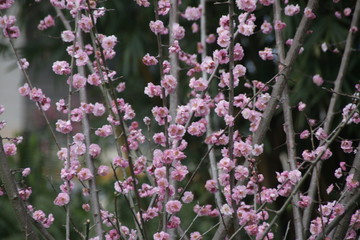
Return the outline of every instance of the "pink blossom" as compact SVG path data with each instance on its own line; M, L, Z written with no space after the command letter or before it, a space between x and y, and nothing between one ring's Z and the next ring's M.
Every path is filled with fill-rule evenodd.
M0 2L0 10L7 9L11 7L14 3L14 0L3 0L1 1Z
M99 145L97 144L91 144L89 147L89 153L92 158L96 158L99 154L100 156L101 150L101 149Z
M113 49L117 42L117 40L116 36L112 35L111 36L107 36L103 38L102 37L101 44L102 48L105 50Z
M271 24L265 20L261 26L262 27L260 27L263 34L267 34L271 33L273 29Z
M184 13L183 15L182 13L182 17L183 17L188 20L191 21L195 21L199 19L200 19L202 10L201 6L197 7L187 7Z
M352 141L348 140L342 140L341 143L341 148L345 153L349 153L353 152Z
M5 37L15 39L19 37L20 35L20 31L18 27L16 26L10 26L12 27L8 27L3 29L3 33Z
M206 72L210 74L214 71L215 67L215 63L211 57L207 56L208 57L205 57L203 62L201 64L201 70Z
M153 33L158 34L164 35L168 33L168 29L164 27L164 25L162 21L160 20L156 20L158 21L153 22L155 21L150 21L150 25L149 23L150 28Z
M241 64L236 64L233 70L234 79L235 78L243 77L246 73L246 67Z
M93 73L89 75L87 79L87 81L90 85L99 86L101 85L101 80L98 74L94 73Z
M26 70L29 66L29 63L26 58L21 58L19 62L18 63L19 68L22 69Z
M92 110L92 114L93 112L94 116L102 116L105 112L106 109L105 108L103 104L96 102L94 105L93 109Z
M254 22L249 20L245 22L240 22L238 26L238 29L239 33L245 36L249 36L253 34L254 34L254 30L256 26Z
M304 15L308 18L311 19L315 19L316 17L316 16L312 11L312 9L308 8L307 6L304 11Z
M89 180L93 178L93 176L90 170L91 169L86 168L82 168L77 174L77 177L80 179L78 180L85 181Z
M58 206L63 206L68 204L70 200L70 196L66 193L59 193L55 200L54 199L54 204Z
M88 63L89 59L89 58L86 52L82 50L78 50L74 55L74 56L76 60L76 65L79 66L84 66Z
M26 201L24 200L28 200L32 193L32 188L30 187L25 188L21 189L17 192L19 193L19 196L22 200Z
M206 39L206 43L210 44L215 42L216 41L216 37L215 34L209 34Z
M25 168L22 172L22 176L24 177L28 176L31 172L31 169L29 168Z
M177 86L177 81L175 77L171 75L165 75L161 81L161 86L169 93L173 93L175 90Z
M2 105L0 105L0 115L5 111L5 107Z
M57 61L53 63L52 70L53 70L55 74L62 75L67 75L71 73L69 72L71 72L69 63L65 61Z
M259 3L265 6L269 6L274 3L274 0L259 0Z
M72 80L71 77L68 79L68 82L72 81L71 82L73 87L77 89L84 88L86 84L87 80L86 78L81 75L77 73L72 76Z
M66 121L59 119L58 121L57 119L56 126L56 131L57 131L64 134L70 133L73 129L71 125L71 123L68 119L68 121Z
M11 143L5 143L3 146L5 155L9 156L13 156L16 155L17 151L17 148L15 144Z
M190 240L202 240L203 238L203 236L198 232L192 232L190 235Z
M310 136L310 132L307 130L303 130L305 131L301 132L300 137L300 139L306 139Z
M158 11L159 15L167 15L170 9L171 3L170 5L170 0L159 0L158 3Z
M82 15L81 19L78 21L78 25L82 31L88 33L92 29L93 25L91 18L87 16L83 15Z
M184 38L185 34L185 29L177 23L174 23L173 26L172 33L172 37L173 35L174 39L179 40L183 38Z
M156 240L169 240L171 239L169 234L165 232L161 231L162 232L158 232L153 235L153 239Z
M46 16L43 20L41 20L37 27L40 30L44 30L50 27L55 26L55 22L52 16L50 15Z
M298 111L303 111L305 109L306 105L306 104L301 101L298 103Z
M259 55L261 59L265 61L266 60L273 60L274 58L274 54L273 56L272 49L267 47L263 50L259 51Z
M80 108L76 108L72 110L71 113L71 121L76 122L80 122L83 118L83 112Z
M192 88L197 91L202 91L206 90L208 86L208 82L207 81L202 79L203 78L199 78L197 81L195 78L191 78L190 80L189 87Z
M145 65L148 66L156 65L158 62L158 61L154 56L150 56L148 52L143 58L142 60Z
M349 174L346 179L346 185L347 187L350 191L358 187L359 186L359 182L358 181L354 179L354 174Z
M249 12L251 12L255 10L256 8L256 4L257 0L236 0L236 4L239 9L242 10Z
M334 175L337 179L338 178L342 177L342 172L341 168L337 168L335 171Z
M63 42L70 42L74 41L75 37L74 33L72 31L68 30L65 30L67 31L64 31L61 33L61 37Z
M150 6L150 2L147 0L134 0L139 6L148 7Z
M184 193L182 198L181 198L184 203L189 203L193 201L194 195L191 193L193 192L187 191L185 192Z
M222 47L224 48L228 46L230 43L230 32L228 30L224 30L219 33L219 36L217 40L217 44Z
M324 82L323 78L318 74L314 75L312 79L315 85L316 84L317 86L321 86Z
M215 50L213 53L213 55L214 61L220 64L227 64L229 61L229 57L227 51L224 49L220 49L222 50Z
M100 128L99 128L95 131L95 135L102 137L106 137L112 135L113 133L113 131L111 125L104 125Z
M279 20L276 20L274 24L274 29L279 31L284 29L286 26L287 25L283 22Z
M154 85L154 84L150 82L150 84L149 82L146 88L145 86L144 93L147 95L152 98L152 97L157 96L162 96L162 93L161 86L157 85Z
M294 5L290 4L291 5L287 5L284 10L285 15L289 16L293 16L298 14L300 12L300 8L298 4Z
M165 206L166 208L166 212L170 213L168 214L173 214L179 212L181 209L182 205L180 201L176 200L171 200L167 202Z

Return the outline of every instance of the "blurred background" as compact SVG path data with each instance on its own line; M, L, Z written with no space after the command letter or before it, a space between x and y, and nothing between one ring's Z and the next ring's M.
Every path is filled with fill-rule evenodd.
M32 174L26 179L19 178L20 185L31 186L33 193L28 201L37 209L42 209L46 214L53 213L56 220L50 230L56 239L64 239L64 209L52 205L59 189L59 173L61 165L55 154L56 150L46 126L34 103L18 94L17 88L24 84L23 78L7 41L1 36L0 41L0 103L7 109L1 117L8 123L1 135L9 137L19 135L24 136L24 141L19 147L19 154L10 160L14 168L32 167ZM325 79L324 87L330 89L337 75L351 17L345 17L342 12L347 6L354 10L355 0L349 0L334 4L331 0L324 0L321 4L318 16L311 28L313 33L308 35L304 45L305 50L298 59L289 82L291 102L294 107L295 126L297 133L308 127L307 118L323 120L327 109L331 94L312 82L312 75L319 74ZM97 24L99 32L108 35L114 35L119 39L116 48L117 56L109 62L110 67L118 72L121 81L125 82L127 90L119 95L132 105L144 134L148 137L159 129L152 129L149 133L142 123L143 116L151 116L151 107L162 104L159 99L150 99L142 93L148 82L159 83L159 75L157 67L145 67L140 59L147 53L157 56L156 38L149 28L149 22L154 19L152 6L148 8L141 8L132 0L112 1L108 0L100 3L110 10ZM21 56L27 58L30 64L29 74L34 86L41 88L46 95L52 98L52 107L47 113L53 125L60 116L56 111L55 102L67 96L66 79L55 75L50 68L55 60L70 60L65 50L67 46L61 41L60 33L64 28L51 5L46 1L37 4L32 0L18 1L16 7L12 9L18 16L22 37L15 42ZM247 80L267 81L277 73L276 63L270 61L264 62L258 57L258 51L275 45L273 35L262 35L258 28L264 20L272 22L272 7L260 7L256 12L257 33L248 38L239 37L236 41L241 43L245 51L245 58L241 63L248 67ZM272 122L265 144L265 152L259 167L266 179L263 184L269 188L277 185L275 171L282 171L279 156L286 156L285 135L283 131L283 117L280 108ZM0 239L12 240L23 239L5 197L0 197ZM333 172L340 161L346 161L351 164L352 155L345 155L339 148L340 142L335 142L332 160L325 167L323 176L320 180L322 192L334 179ZM359 82L359 36L357 36L345 82L342 91L349 94L354 92L354 84ZM207 193L203 187L209 176L206 162L205 167L198 173L191 188L200 205L213 203L213 196ZM81 187L75 190L72 204L73 214L73 221L79 230L83 232L85 220L92 217L81 209L81 204L90 200L81 196ZM199 138L187 137L189 147L185 153L188 157L186 160L191 172L205 152L206 146L199 143ZM208 15L207 34L216 33L219 17L226 14L227 7L221 4L215 5L209 0L206 6ZM103 207L109 210L114 210L113 184L114 177L100 178L101 190L100 194ZM191 23L180 17L180 22L186 29L187 37L181 41L182 48L189 53L196 53L196 43L201 40L199 33L191 33ZM98 142L104 149L96 165L109 163L115 155L111 139L99 139L92 135L92 142ZM293 37L302 14L292 17L284 17L287 26L284 32L285 39ZM49 14L55 18L56 26L43 31L36 29L39 22ZM202 233L218 221L202 217L193 228ZM276 236L281 240L292 212L289 207L289 212L281 220ZM340 137L359 141L358 131L353 127L347 127ZM103 101L97 89L88 86L89 102ZM190 79L186 75L187 67L183 64L179 83L185 86ZM186 6L199 6L199 0L183 0L180 9L183 13ZM238 130L245 135L249 133L247 124L239 120L236 124ZM182 87L180 94L180 104L185 104L189 92L188 88ZM295 108L299 101L307 103L306 113L299 113ZM107 121L92 118L91 128L97 129ZM223 122L215 116L212 120L214 130L225 126ZM299 157L304 149L310 148L310 142L298 142ZM130 212L125 208L121 208L121 220L130 219ZM188 226L195 214L189 214L183 218L183 226ZM208 45L208 56L219 46L215 44ZM303 11L307 1L289 1L293 4L298 3ZM217 82L210 89L210 95L215 96L217 92ZM351 101L343 96L338 109ZM194 203L187 206L188 210L182 211L182 214L191 212ZM237 93L249 91L240 84ZM323 43L327 44L329 50L325 52L320 49ZM336 10L342 14L341 20L334 16ZM157 225L156 219L150 224L153 231ZM119 206L125 206L124 200L120 198L118 202ZM340 122L340 114L334 123ZM221 156L218 148L216 155ZM324 200L329 197L324 194ZM168 19L164 18L165 25Z

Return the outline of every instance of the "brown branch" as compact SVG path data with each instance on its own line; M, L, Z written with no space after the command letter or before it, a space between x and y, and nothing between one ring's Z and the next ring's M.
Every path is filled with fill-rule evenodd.
M296 148L294 127L291 108L290 103L288 85L286 82L282 95L282 105L285 123L286 135L286 140L288 156L288 160L291 170L296 170ZM292 209L294 217L294 221L295 233L296 239L300 240L304 240L302 221L301 222L302 217L300 209L297 207L297 203L299 200L299 193L296 193L292 200ZM279 71L281 71L283 67L281 64L285 61L285 53L284 42L282 32L283 31L275 30L276 46L278 53L280 63L278 66ZM281 9L280 0L275 0L273 5L274 11L274 22L281 19Z
M0 177L5 189L11 205L15 213L15 216L17 220L21 230L24 234L26 239L35 240L39 239L36 233L33 228L32 222L32 218L27 214L27 210L25 205L21 198L19 197L17 188L15 180L12 174L11 175L11 170L8 164L7 158L5 154L1 136L0 137Z

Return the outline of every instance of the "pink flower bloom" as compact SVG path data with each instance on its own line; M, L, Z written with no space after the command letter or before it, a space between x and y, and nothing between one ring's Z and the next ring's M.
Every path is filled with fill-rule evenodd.
M236 61L240 61L242 60L244 56L244 52L243 47L239 44L241 43L236 43L234 47L234 60Z
M50 27L55 26L55 22L52 16L50 15L49 15L44 18L44 19L40 21L39 25L36 27L40 30L44 30Z
M87 81L90 85L99 86L102 84L101 80L98 74L94 73L93 73L89 75L87 79Z
M182 18L183 17L188 20L191 21L195 21L200 19L202 10L201 6L197 7L187 7L184 14L182 14Z
M22 172L22 176L24 177L28 176L31 172L31 169L29 168L25 168Z
M134 0L139 6L148 7L150 6L150 2L147 0Z
M89 153L92 158L96 158L99 154L100 156L101 150L101 149L99 145L97 144L91 144L89 147Z
M274 3L274 0L259 0L259 3L265 6L269 6Z
M300 12L300 8L298 4L294 5L290 4L291 5L287 5L284 10L285 15L289 16L293 16L298 14Z
M171 75L165 75L161 81L161 85L167 92L168 93L173 93L175 90L177 86L177 82L176 78Z
M95 135L99 136L100 137L106 137L112 135L110 134L114 134L113 133L111 125L106 125L102 126L101 128L99 128L95 131Z
M312 79L313 79L314 84L318 85L316 86L321 86L324 82L323 78L318 74L317 74L315 75L314 75Z
M358 187L359 186L359 182L354 179L354 174L349 174L346 179L346 185L347 187L350 191Z
M161 231L162 232L158 232L153 235L153 239L156 240L169 240L171 239L169 234L165 232Z
M234 78L236 78L243 77L246 73L246 66L245 68L242 64L238 64L234 67L233 72Z
M69 63L65 61L57 61L53 63L52 70L53 70L55 74L62 75L67 75L71 73L69 72L71 72Z
M75 38L75 36L73 32L69 30L65 30L67 31L63 31L61 34L61 37L63 42L72 42Z
M5 155L10 156L14 156L16 154L17 150L17 148L15 144L11 143L6 143L2 146L4 147L4 151Z
M304 11L304 15L308 18L311 19L315 19L316 17L316 16L312 11L312 9L308 8L307 6Z
M181 202L177 200L171 200L166 203L166 212L167 212L171 214L172 214L176 213L180 211L182 206Z
M198 232L192 232L190 235L190 240L202 240L203 238L203 236Z
M305 131L301 132L300 137L300 139L305 139L309 137L310 136L310 132L307 130L303 130Z
M271 24L265 20L261 26L262 27L260 27L263 34L267 34L271 33L273 29Z
M20 31L18 27L16 26L10 26L12 27L5 28L3 29L3 33L5 37L15 39L19 37L20 35Z
M108 166L102 165L98 168L97 172L99 176L105 176L109 174L110 172L110 168Z
M274 24L274 29L279 31L284 29L286 26L287 25L283 22L279 20L276 20Z
M77 177L80 179L78 180L85 181L89 180L93 178L93 176L90 170L91 169L86 168L82 168L77 174Z
M194 195L193 196L192 192L188 191L186 191L183 196L182 198L181 198L184 203L189 203L193 201Z
M239 9L242 10L249 12L253 12L256 8L256 4L257 0L236 0L236 4Z
M207 56L201 64L201 70L206 72L210 74L212 73L215 68L215 63L211 57Z
M77 89L84 88L86 84L87 80L86 78L81 75L77 73L78 74L74 74L71 80L71 76L68 80L68 82L72 81L72 86Z
M54 199L54 204L58 206L63 206L68 204L70 200L70 196L66 193L59 193L55 200Z
M301 101L298 103L298 111L303 111L305 109L306 105L306 104Z
M265 49L260 51L259 50L259 55L261 59L265 61L268 60L273 60L274 58L274 54L273 56L272 50L271 48L265 47Z
M168 29L165 27L164 26L163 22L160 20L156 20L158 21L151 21L149 25L151 30L153 33L163 35L168 34Z
M7 9L11 7L14 3L14 0L3 0L1 1L0 2L0 10Z
M82 16L78 23L79 26L82 31L88 33L92 29L93 25L91 18L87 16L83 15Z
M185 34L185 29L177 23L174 23L173 26L172 33L172 37L173 35L174 39L179 40L184 38Z
M79 66L84 66L88 63L89 59L89 58L86 52L82 50L78 50L74 55L74 56L76 60L76 65Z
M19 62L18 63L19 69L27 69L29 66L29 62L24 58L23 58L19 60L21 61Z
M341 148L345 153L349 153L353 152L352 141L348 140L342 140L341 143Z
M71 125L71 122L70 121L66 121L59 119L56 123L56 131L60 132L61 133L66 134L72 131L73 129Z
M154 56L150 56L148 52L142 59L142 61L146 66L150 66L155 65L159 62L158 61Z
M94 116L102 116L105 112L106 109L105 108L103 104L97 102L94 104L94 108L92 110L92 114L93 112Z
M102 48L105 50L113 49L117 42L117 40L116 36L112 35L110 36L109 36L102 38L101 43Z

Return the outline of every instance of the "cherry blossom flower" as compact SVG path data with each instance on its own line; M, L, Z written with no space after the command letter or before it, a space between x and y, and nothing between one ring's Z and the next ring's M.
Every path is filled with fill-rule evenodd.
M70 201L70 196L66 193L59 193L55 200L54 199L54 204L58 206L62 206L67 205Z

